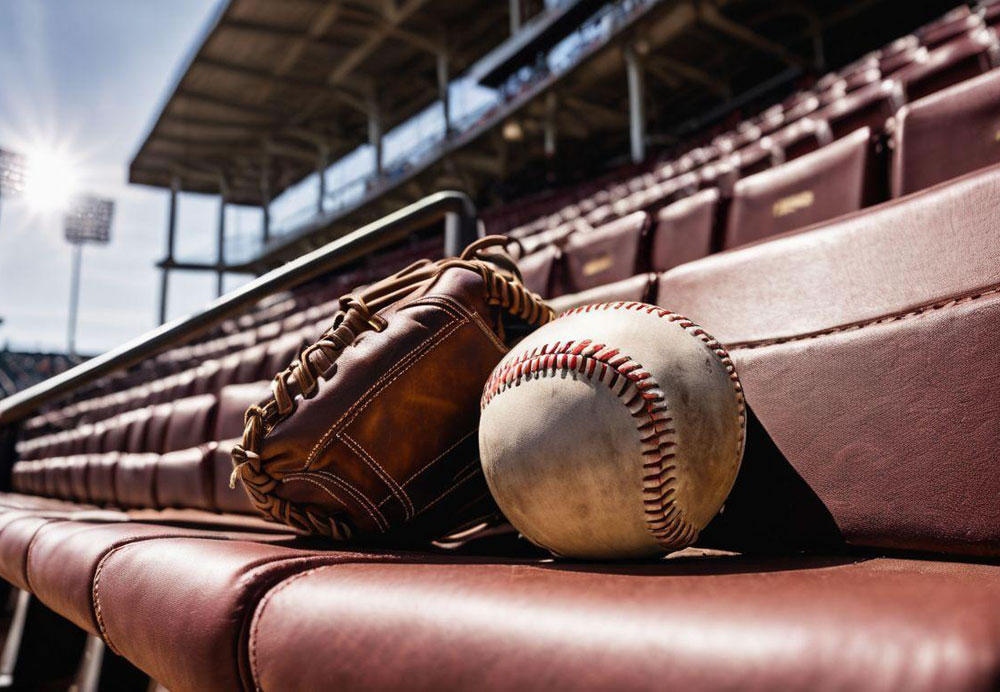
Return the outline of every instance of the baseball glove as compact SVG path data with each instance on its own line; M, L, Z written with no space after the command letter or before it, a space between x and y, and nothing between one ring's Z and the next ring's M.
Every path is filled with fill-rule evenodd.
M515 264L501 247L508 239L488 236L470 245L460 257L431 262L423 260L367 288L342 297L332 326L273 379L271 396L246 411L243 441L234 448L232 485L240 478L253 504L268 517L301 530L341 540L383 538L425 541L450 534L498 512L483 477L478 455L479 399L490 372L516 340L554 317L551 309L523 286Z

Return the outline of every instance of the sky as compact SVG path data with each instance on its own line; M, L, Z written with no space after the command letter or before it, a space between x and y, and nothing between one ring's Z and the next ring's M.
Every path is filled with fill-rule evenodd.
M26 155L31 160L52 162L57 175L71 178L77 192L112 198L116 204L109 245L84 246L77 345L79 353L97 354L157 326L160 274L153 264L165 255L167 191L127 184L127 165L147 134L193 50L197 47L225 0L0 0L0 148ZM0 345L13 350L66 351L72 250L62 237L63 214L47 190L45 194L25 194L22 199L0 199ZM180 260L214 261L219 198L207 195L181 194L175 255ZM385 136L386 169L421 152L445 131L439 105L432 105ZM371 148L365 144L327 169L328 211L356 199L373 170ZM168 319L185 316L205 306L216 295L213 274L171 272ZM273 237L293 228L314 212L318 180L315 173L275 199L271 211ZM259 208L227 207L227 261L245 259L259 248L261 217ZM494 101L497 94L460 75L450 85L454 121L471 120ZM234 289L250 277L227 276L225 290Z
M168 194L162 190L126 184L128 163L146 135L185 60L219 7L217 0L1 0L0 17L0 147L30 156L65 161L79 192L114 198L116 205L109 246L88 245L84 247L77 346L81 353L95 353L110 348L156 326L160 278L153 264L164 256ZM0 334L0 349L65 351L72 249L62 238L62 214L43 200L0 199ZM180 207L178 254L186 258L212 259L218 200L210 196L183 195ZM173 273L171 277L170 319L195 311L214 297L214 275ZM233 231L260 223L258 213L234 208L227 218ZM234 288L243 279L231 277L226 288Z

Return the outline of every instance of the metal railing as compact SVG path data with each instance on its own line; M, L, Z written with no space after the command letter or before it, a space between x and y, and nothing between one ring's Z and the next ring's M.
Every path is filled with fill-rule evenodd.
M441 220L445 222L444 250L446 255L458 254L461 248L477 237L475 205L465 193L446 191L433 194L297 258L212 302L203 310L190 316L173 321L65 372L0 401L0 426L15 423L28 416L44 404L61 397L108 374L128 367L193 338L231 317L237 315L267 296L302 284L386 246L404 239L413 232Z

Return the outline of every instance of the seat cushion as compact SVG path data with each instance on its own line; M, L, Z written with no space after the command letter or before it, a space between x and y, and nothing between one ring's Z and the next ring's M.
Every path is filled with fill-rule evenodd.
M112 650L124 656L172 691L253 689L248 662L251 618L258 601L270 587L289 577L318 566L351 561L383 561L397 559L396 555L304 550L284 545L266 545L259 542L180 537L133 542L108 551L93 587L93 602L101 614L100 631Z
M241 537L260 542L280 542L290 540L289 534L278 534L205 530L132 522L123 514L119 521L48 520L33 532L24 558L26 578L22 587L28 589L50 608L89 632L97 634L100 627L94 604L93 593L103 559L112 550L135 542L158 539L196 537L218 541ZM150 580L159 580L160 589L176 583L178 576L164 580L161 575L149 575ZM180 572L195 566L181 562L174 568ZM6 543L0 532L0 551ZM26 524L19 532L28 533ZM156 619L146 620L147 627Z
M758 559L716 557L669 560L645 565L347 564L317 568L282 581L260 601L250 632L250 661L256 689L477 690L544 689L633 690L658 688L712 690L986 690L1000 683L1000 567L905 560L831 558Z

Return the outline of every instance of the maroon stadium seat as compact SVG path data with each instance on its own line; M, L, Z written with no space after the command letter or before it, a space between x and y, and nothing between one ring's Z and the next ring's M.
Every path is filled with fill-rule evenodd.
M707 189L686 198L679 200L657 212L654 219L650 252L650 269L658 272L707 255L712 251L713 234L719 202L719 191L715 189Z
M213 463L216 443L212 442L195 447L169 452L160 456L155 468L155 501L154 506L164 508L191 508L209 510L215 509L213 488L214 476Z
M168 452L190 448L210 440L215 427L217 408L217 398L213 393L177 400L172 406L160 447L147 451Z
M929 52L922 48L915 59L909 64L892 75L893 79L901 83L908 101L913 101L957 83L988 71L997 65L1000 58L997 37L991 30L982 30L961 36Z
M884 130L886 122L904 102L904 96L901 86L896 81L886 80L872 84L833 102L817 113L815 117L827 122L835 139L842 137L863 127L867 127L874 133L880 133Z
M730 248L838 216L862 208L870 198L872 187L870 165L870 132L862 129L817 151L763 173L739 181L736 185L728 216L723 247Z
M956 8L937 20L926 25L917 31L916 34L922 45L928 48L934 48L951 40L958 36L968 33L985 25L979 14L972 12L967 5L963 6Z
M782 153L783 161L789 161L811 152L830 143L833 139L831 128L826 121L811 117L807 117L799 120L773 135L772 139L777 147Z
M588 232L579 232L570 237L565 246L563 259L564 273L564 293L574 293L617 281L635 275L640 269L640 254L649 224L649 215L644 212L638 212Z
M650 302L656 279L656 274L650 273L644 273L612 283L599 286L578 293L568 294L552 299L549 304L557 314L580 306L612 302Z
M692 319L727 346L739 372L749 406L761 427L751 426L744 469L716 527L716 545L740 549L741 541L781 542L778 533L791 529L797 542L843 539L858 546L993 556L1000 556L1000 515L968 509L993 505L1000 492L1000 476L995 471L1000 365L996 326L1000 321L1000 250L997 202L1000 198L1000 167L994 167L829 223L677 267L661 277L658 302ZM775 481L787 463L792 471L779 492L798 508L792 511L787 504L767 518ZM789 510L801 519L794 528L786 522Z
M120 456L115 471L116 505L127 508L143 508L154 507L156 502L155 493L155 479L156 467L160 454L143 453L139 454L128 453Z
M1000 70L995 70L904 106L896 117L893 135L892 194L897 197L938 183L982 167L1000 162Z
M555 288L553 280L556 263L560 255L559 249L551 245L543 247L532 253L520 258L517 262L524 284L527 288L543 297L549 297L554 294Z
M888 558L823 557L787 558L726 556L604 566L569 564L462 564L355 563L316 568L273 588L257 607L249 643L253 689L322 689L335 680L343 689L398 690L573 688L587 690L670 688L696 690L785 690L844 689L970 690L991 688L1000 660L993 636L1000 599L998 567ZM318 656L308 643L337 641L336 655ZM401 653L382 656L383 649Z

